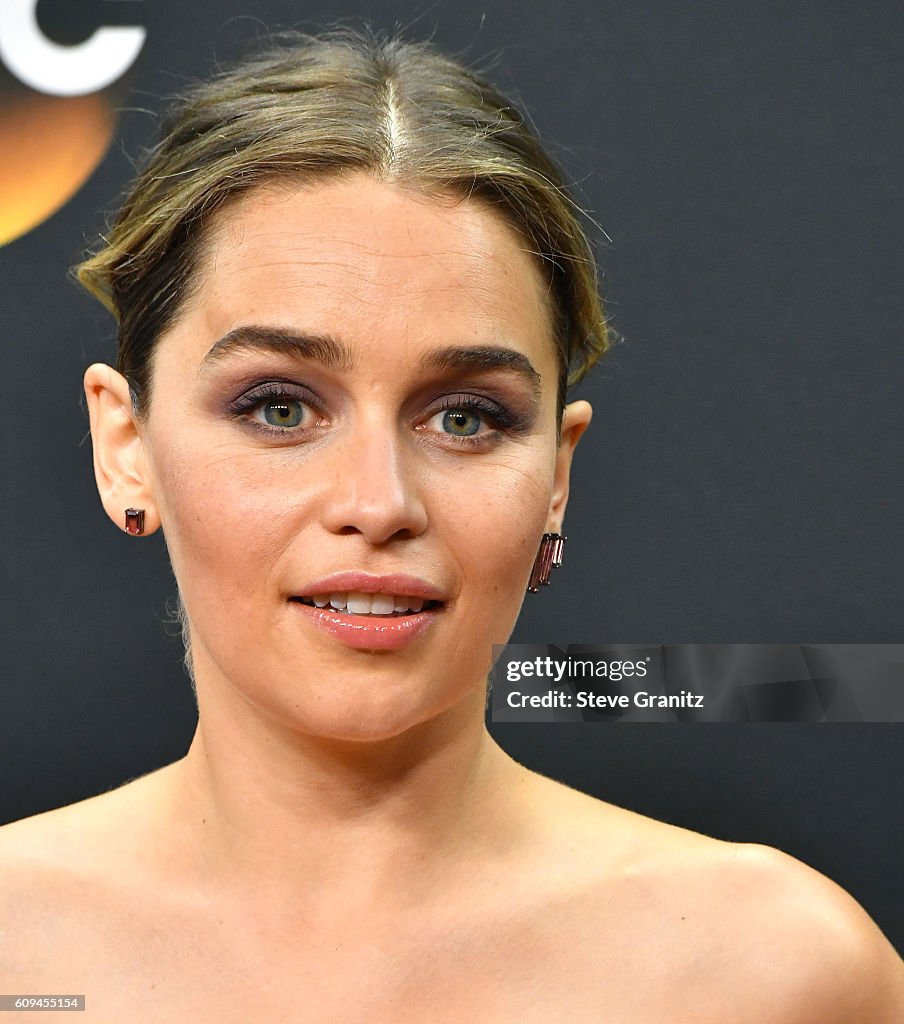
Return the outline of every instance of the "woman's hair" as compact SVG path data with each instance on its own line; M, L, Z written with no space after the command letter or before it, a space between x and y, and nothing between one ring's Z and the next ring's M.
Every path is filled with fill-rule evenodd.
M213 215L250 188L287 178L311 182L354 170L429 196L479 197L501 212L537 256L548 283L560 373L557 408L561 414L568 386L578 381L612 343L599 295L596 262L559 169L529 128L519 110L482 77L433 49L432 44L378 36L374 31L337 28L318 35L295 34L183 93L173 104L101 247L75 269L78 281L113 313L119 324L117 369L128 380L135 415L146 417L151 394L153 353L158 337L176 321L197 280Z

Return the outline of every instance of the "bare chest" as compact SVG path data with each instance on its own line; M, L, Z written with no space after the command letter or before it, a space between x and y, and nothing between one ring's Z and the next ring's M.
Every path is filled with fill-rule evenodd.
M272 1024L392 1024L480 1021L484 1024L597 1024L602 1021L623 1024L699 1024L724 1019L725 1006L699 970L671 950L665 937L567 909L546 915L491 914L391 921L346 920L341 928L306 927L303 921L262 927L259 923L159 912L150 904L117 914L108 908L21 923L17 950L0 969L0 991L27 994L78 994L85 997L85 1024L172 1022L268 1020Z

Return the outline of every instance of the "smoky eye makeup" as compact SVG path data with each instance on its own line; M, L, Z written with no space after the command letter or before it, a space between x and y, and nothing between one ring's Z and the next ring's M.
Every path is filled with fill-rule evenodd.
M488 432L498 435L502 433L519 434L526 432L532 424L532 417L527 416L517 408L482 394L462 391L457 391L443 396L429 406L424 418L427 422L440 420L453 436L472 436L477 431L467 429L478 420L489 428Z
M228 418L262 435L277 439L297 439L319 425L324 418L325 404L315 390L297 381L267 376L247 381L229 391L223 402L223 410Z
M427 435L433 443L476 450L495 448L507 438L516 439L533 432L539 414L537 395L506 373L467 374L465 378L426 380L401 404L399 414L421 436ZM338 399L329 386L326 391L333 398L324 398L322 387L310 381L310 374L286 373L286 368L271 367L269 372L261 365L240 374L238 378L226 372L212 389L213 412L218 408L230 420L267 438L287 442L302 442L325 436L318 428L328 425ZM318 367L312 367L314 377L319 379Z
M235 415L239 415L255 407L268 399L285 398L291 398L314 408L322 404L316 394L307 387L294 382L273 379L260 382L243 391L238 397L227 402L226 407L229 412Z

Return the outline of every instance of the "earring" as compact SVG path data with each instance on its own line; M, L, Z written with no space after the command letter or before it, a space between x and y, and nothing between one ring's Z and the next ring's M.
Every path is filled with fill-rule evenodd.
M551 568L561 566L562 562L564 545L566 537L557 533L544 533L541 542L529 579L527 590L533 593L538 592L540 585L549 585Z
M125 510L125 531L131 535L140 535L144 533L145 509L140 509L130 508Z

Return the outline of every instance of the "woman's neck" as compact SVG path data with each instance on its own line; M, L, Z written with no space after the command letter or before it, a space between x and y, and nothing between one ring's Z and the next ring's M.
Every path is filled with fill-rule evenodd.
M264 900L268 892L277 901L332 891L351 901L410 900L439 877L506 850L518 836L525 803L520 798L529 773L503 752L485 730L483 687L475 687L453 706L393 737L368 741L327 739L297 731L252 706L245 698L220 687L214 700L199 686L200 722L187 756L172 766L166 781L169 796L162 806L171 819L166 830L186 879L197 878L203 887L216 886L244 891L251 885Z

